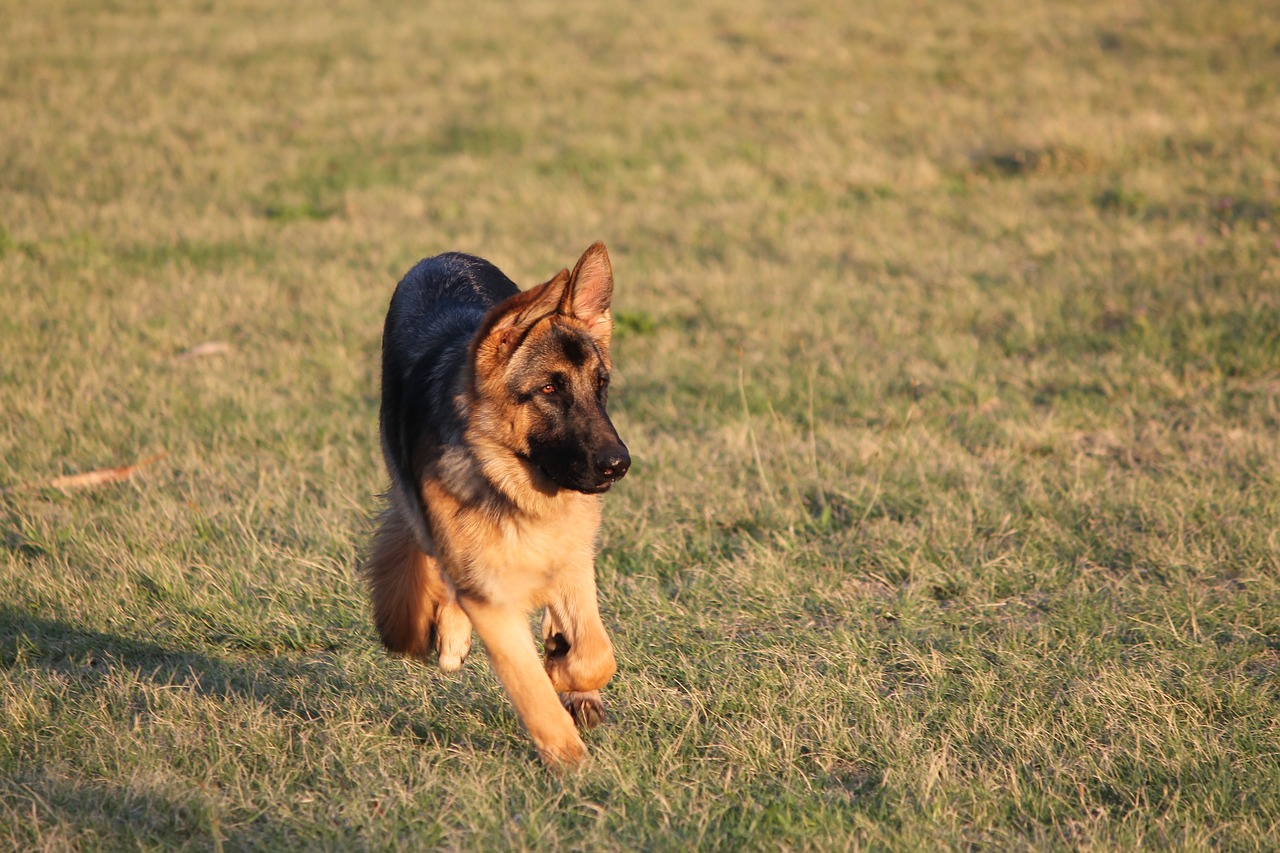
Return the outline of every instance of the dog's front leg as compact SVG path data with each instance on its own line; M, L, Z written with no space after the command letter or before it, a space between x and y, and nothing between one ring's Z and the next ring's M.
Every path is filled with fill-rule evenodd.
M604 706L599 690L563 690L558 693L561 704L568 711L579 728L585 730L595 728L604 722ZM542 627L545 665L555 684L556 680L563 684L563 665L571 648L563 630L553 616L552 611L549 607L545 612Z
M599 692L617 670L611 643L600 616L596 595L593 567L589 562L585 568L564 579L549 602L543 621L544 665L555 689L560 692L561 702L581 728L588 729L599 725L604 720L604 708Z
M518 608L484 602L461 594L459 601L486 647L492 665L545 763L553 767L573 767L587 758L585 746L570 716L565 710L541 665L528 626L527 615Z

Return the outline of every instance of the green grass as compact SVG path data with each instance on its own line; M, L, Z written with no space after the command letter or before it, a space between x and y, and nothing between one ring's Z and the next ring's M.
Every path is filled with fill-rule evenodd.
M0 552L0 849L109 849L1276 849L1280 838L1280 18L1266 1L899 3L534 3L78 4L57 0L0 10L0 466ZM599 566L601 597L621 666L607 693L611 725L589 736L591 766L563 781L542 771L481 651L454 677L383 655L355 571L383 482L375 433L380 323L394 283L419 257L454 248L486 255L525 286L570 263L595 238L608 242L617 275L614 418L637 463L608 499ZM41 483L159 453L166 456L127 483L64 494ZM180 357L204 341L230 345L220 356Z

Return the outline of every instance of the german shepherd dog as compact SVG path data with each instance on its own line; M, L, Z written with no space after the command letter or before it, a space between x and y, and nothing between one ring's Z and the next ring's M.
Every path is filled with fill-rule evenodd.
M629 470L630 458L605 409L610 373L612 269L604 244L594 243L571 271L563 270L544 283L523 292L489 261L450 252L420 261L396 287L384 326L380 423L382 449L392 485L365 566L377 629L388 650L428 662L434 655L443 671L457 671L469 652L473 627L484 643L493 666L545 763L554 767L574 766L587 756L578 729L597 726L605 716L598 691L616 671L615 658L599 612L593 562L602 495ZM538 659L528 615L542 607L543 660Z

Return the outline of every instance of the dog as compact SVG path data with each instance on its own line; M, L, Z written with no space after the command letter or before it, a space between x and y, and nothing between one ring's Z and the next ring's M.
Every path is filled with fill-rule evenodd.
M579 765L587 755L579 730L601 724L605 711L599 692L616 671L615 656L599 612L594 563L602 494L626 474L632 461L606 410L610 371L612 268L605 246L597 241L584 252L571 272L567 269L523 292L492 263L470 255L450 252L421 261L401 279L390 302L383 335L380 435L391 486L364 566L376 628L387 650L457 671L470 650L473 627L543 761L556 769ZM528 616L542 607L543 658L539 659Z

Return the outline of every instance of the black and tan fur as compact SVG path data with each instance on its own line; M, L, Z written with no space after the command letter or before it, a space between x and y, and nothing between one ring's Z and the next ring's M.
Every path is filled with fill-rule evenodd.
M455 252L424 260L406 275L394 293L384 328L381 423L382 446L392 485L364 570L370 586L376 625L387 649L456 670L468 654L473 626L543 760L555 766L575 765L586 757L577 726L592 727L604 718L599 692L617 667L598 609L593 561L602 493L625 474L631 461L605 410L610 369L612 271L606 248L598 242L586 250L572 272L566 270L523 293L491 263ZM528 626L528 614L545 607L541 661Z

